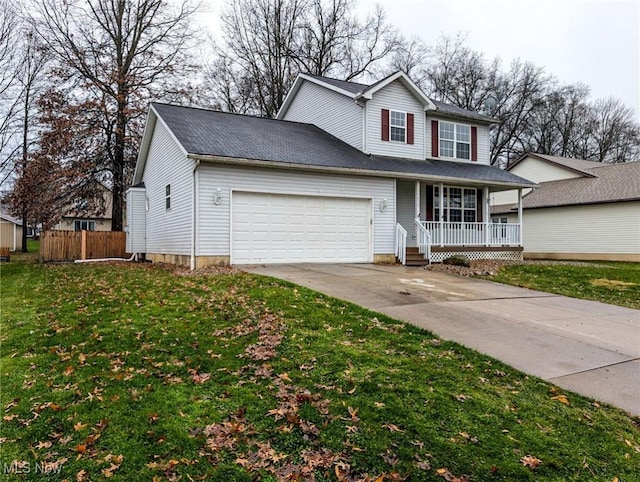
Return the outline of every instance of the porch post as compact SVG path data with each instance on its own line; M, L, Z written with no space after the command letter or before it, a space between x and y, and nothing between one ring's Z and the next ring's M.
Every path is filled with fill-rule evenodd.
M518 190L518 213L519 235L519 246L523 246L523 213L522 192L522 188L521 188L519 189Z
M485 236L485 245L490 247L489 217L490 219L489 201L490 203L489 196L489 187L484 185L483 190L483 213Z
M439 183L439 225L440 235L439 235L441 247L444 247L444 188L443 183Z
M420 181L416 181L415 184L415 194L414 198L415 202L415 218L421 219L420 218ZM416 234L416 239L419 244L420 241L420 232L418 226L414 226Z

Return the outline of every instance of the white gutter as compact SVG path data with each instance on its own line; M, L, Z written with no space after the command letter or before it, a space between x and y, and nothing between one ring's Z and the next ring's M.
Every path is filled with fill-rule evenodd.
M390 171L382 171L354 168L349 168L329 167L314 165L302 165L302 164L240 158L233 158L210 155L192 154L188 154L188 158L199 161L231 165L236 165L254 167L265 167L270 168L291 169L300 171L321 172L331 172L343 174L366 175L373 177L393 178L414 180L454 182L460 184L468 185L487 184L493 186L500 186L513 189L518 188L533 188L538 186L536 185L515 183L445 176L429 175L422 174ZM421 162L417 160L414 162Z
M195 270L196 266L196 224L197 218L196 214L197 206L197 187L199 178L198 175L198 168L200 164L200 159L195 159L195 165L193 171L192 211L192 225L191 242L190 265L190 270Z

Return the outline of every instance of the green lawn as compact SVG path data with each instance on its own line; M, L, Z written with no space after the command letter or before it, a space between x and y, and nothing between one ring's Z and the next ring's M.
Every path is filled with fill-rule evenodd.
M30 472L6 480L42 480L41 469L52 471L46 480L215 480L357 480L484 481L544 480L637 481L640 462L640 419L553 386L454 343L445 342L424 331L347 303L277 280L234 272L200 275L148 265L39 265L16 258L0 266L1 294L1 399L3 414L0 437L2 481L9 471Z
M509 265L501 268L496 275L486 278L499 282L577 298L591 300L633 308L640 309L640 263L604 262L565 264L558 263Z

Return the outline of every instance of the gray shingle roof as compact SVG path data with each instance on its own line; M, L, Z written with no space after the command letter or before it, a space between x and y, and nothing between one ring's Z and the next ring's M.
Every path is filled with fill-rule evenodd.
M443 102L437 101L431 100L437 106L437 111L448 115L459 116L469 118L480 121L487 122L496 122L496 119L494 119L485 115L472 111L450 104Z
M357 94L361 93L369 87L369 85L326 77L317 75L305 74L316 79L320 81L342 89L349 92L353 94Z
M623 201L640 200L640 162L635 162L614 164L590 163L598 166L589 168L587 173L597 177L585 177L545 182L540 184L539 188L526 195L523 199L523 208L534 208L603 203Z
M153 107L188 153L197 156L213 156L260 161L305 167L366 171L393 176L393 173L438 178L453 178L463 181L473 181L533 187L534 183L496 167L478 164L439 160L415 160L377 156L369 156L313 125L301 123L262 118L158 103L152 103Z

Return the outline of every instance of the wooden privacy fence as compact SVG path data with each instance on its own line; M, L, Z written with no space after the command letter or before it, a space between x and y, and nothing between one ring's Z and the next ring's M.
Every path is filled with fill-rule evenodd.
M122 232L100 231L45 231L42 235L40 241L40 262L49 262L72 261L80 259L119 258L126 257L126 233Z

